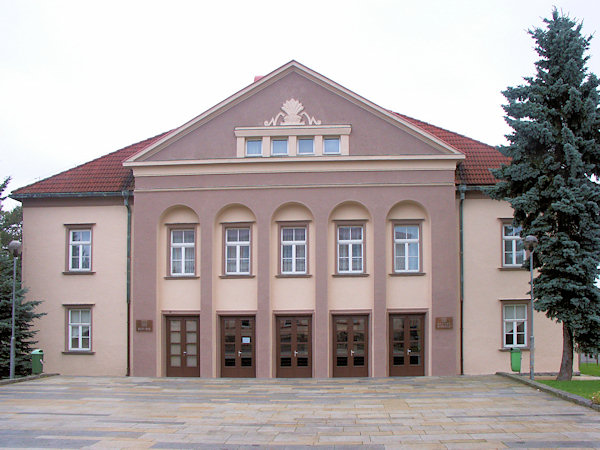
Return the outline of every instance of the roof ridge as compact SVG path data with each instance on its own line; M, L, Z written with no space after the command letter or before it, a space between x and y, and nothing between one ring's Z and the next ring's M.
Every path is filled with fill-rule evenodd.
M74 167L70 168L36 181L27 185L18 188L12 191L10 195L17 194L22 190L29 188L39 183L42 183L52 178L58 177L68 172L74 171L98 161L115 155L115 154L129 150L136 146L143 145L138 151L140 151L156 140L172 132L173 130L164 132L121 148L80 164Z
M388 110L394 114L412 121L421 123L455 135L460 137L471 141L476 142L487 147L490 147L497 150L497 146L494 146L481 141L445 128L430 123L419 119L414 118L410 116L390 110ZM414 125L420 128L424 128L414 123Z

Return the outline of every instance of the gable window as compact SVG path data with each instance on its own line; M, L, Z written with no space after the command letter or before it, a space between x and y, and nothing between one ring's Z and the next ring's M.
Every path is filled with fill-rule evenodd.
M69 260L68 267L69 271L91 271L92 245L92 232L91 228L79 228L77 229L69 229Z
M520 236L522 229L520 226L516 227L510 224L505 224L502 226L503 254L503 266L508 267L519 267L522 265L525 258L525 252L523 242Z
M420 269L420 238L419 225L405 224L399 224L394 226L394 272L418 272Z
M67 309L68 321L68 343L67 347L68 351L72 351L76 352L81 351L91 351L92 346L91 335L92 319L91 308L84 308L76 307Z
M520 347L527 347L527 304L523 303L524 304L507 304L503 305L503 346L507 348Z
M261 156L262 154L262 139L249 139L247 140L246 141L246 155L249 156Z
M323 142L323 153L326 154L339 154L340 152L340 138L338 137L324 137Z
M307 258L306 254L307 246L307 228L303 226L301 227L281 227L281 274L307 274Z
M195 275L195 233L194 229L172 229L170 233L170 276L184 276Z
M364 273L363 254L363 225L340 225L337 229L337 269L338 273L343 274Z
M310 155L314 154L314 139L311 137L301 137L299 138L298 139L298 145L297 154L302 155Z
M251 235L249 227L225 228L225 275L250 275L250 253Z
M284 156L288 154L288 139L278 138L277 139L273 139L271 142L272 151L272 155L277 156Z

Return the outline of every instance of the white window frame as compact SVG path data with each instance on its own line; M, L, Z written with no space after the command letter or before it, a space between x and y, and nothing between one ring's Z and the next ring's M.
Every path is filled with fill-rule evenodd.
M337 155L341 154L341 140L340 136L324 136L323 139L323 154L326 155ZM334 152L325 150L327 146L326 143L327 141L331 141L333 140L337 140L338 145L337 147L337 151Z
M249 157L258 157L262 156L263 151L262 146L262 139L246 139L245 144L245 155ZM247 150L249 150L249 145L247 145L251 142L258 142L259 144L260 152L258 153L251 153Z
M310 137L300 136L297 139L297 155L314 155L315 153L315 141L314 137ZM302 141L310 141L311 143L311 151L309 152L301 152L300 149L300 142Z
M306 274L308 261L307 254L307 226L286 226L281 227L280 236L280 250L281 254L280 263L280 272L285 275L296 274ZM293 230L293 234L294 236L292 240L284 240L284 230ZM292 266L291 270L286 271L284 268L284 259L291 259ZM284 258L284 247L291 247L291 258ZM296 239L296 230L304 230L304 239ZM298 262L304 259L304 270L297 270ZM304 247L304 257L298 256L298 249Z
M92 350L92 308L76 307L78 308L68 308L68 351L87 352ZM89 316L89 321L82 321L81 318L82 312L88 312ZM87 328L87 334L88 344L86 348L83 344L84 332ZM79 313L79 322L73 316L74 311ZM73 338L77 339L77 345L73 347ZM75 336L74 330L78 330Z
M421 254L420 256L421 246L420 242L421 234L420 227L418 224L406 223L407 224L399 223L393 224L393 231L394 247L393 251L394 255L394 272L396 273L419 272L421 267ZM396 228L416 228L417 238L396 238ZM417 253L416 257L417 265L416 269L410 269L410 260L415 257L409 254L409 249L411 245L416 244L417 249ZM404 246L404 257L398 255L398 246ZM404 268L398 268L398 258L402 258L404 262Z
M92 268L92 228L69 228L69 271L80 272L89 272ZM81 233L83 232L89 232L89 240L74 240L74 233ZM89 261L88 267L83 267L84 257L83 252L86 247L89 253L88 257ZM74 257L77 261L77 266L73 264ZM73 252L77 249L77 253L76 257Z
M516 227L511 224L503 223L502 226L502 263L503 267L521 267L523 262L526 258L526 252L524 248L520 251L518 249L519 244L522 244L522 239L520 235L522 228L519 226ZM518 256L521 251L522 257L521 262L518 262ZM512 234L507 234L507 229L512 228ZM506 251L506 244L510 244L510 250ZM507 256L509 256L510 261L507 263Z
M289 152L289 147L288 149L289 142L287 137L283 138L282 137L278 137L276 138L272 138L271 141L271 155L274 156L288 156ZM285 152L275 152L275 148L278 142L285 142Z
M225 239L225 265L224 270L226 275L250 275L251 271L251 263L252 259L251 244L252 239L251 232L251 227L247 226L248 227L226 227L224 241ZM248 249L248 271L242 271L241 268L242 263L241 250L243 247ZM228 264L229 260L228 256L230 247L235 249L235 258L231 261L235 261L235 271L228 271ZM239 232L242 230L248 230L248 241L239 241ZM237 230L238 240L230 241L228 235L230 230Z
M192 228L172 228L170 231L170 276L194 276L196 272L195 230ZM175 233L183 233L183 242L174 242L174 237ZM190 231L192 234L192 242L185 242L186 236ZM192 271L186 271L186 263L191 261L192 265ZM180 253L181 258L175 258L174 254L176 250L180 250L181 254ZM180 263L180 271L175 270L176 261Z
M342 274L360 274L365 272L364 245L364 238L365 228L363 224L358 225L344 224L338 224L336 231L337 259L336 268L337 266L337 273ZM348 227L350 234L350 239L340 239L340 231ZM352 239L352 229L361 229L361 239ZM348 269L340 269L342 259L348 259ZM353 259L360 258L360 269L354 269ZM360 245L360 256L354 256L354 245ZM341 257L342 252L340 251L343 247L347 249L347 257Z
M502 344L504 348L524 348L528 347L528 303L510 303L502 305L503 325ZM524 312L524 318L516 318L517 307L521 307ZM513 318L507 318L507 308L513 308ZM513 344L506 344L506 337L508 334L512 335ZM524 325L522 334L517 331L518 325L522 323ZM523 334L523 344L518 344L518 335ZM512 331L507 333L507 325L512 324Z

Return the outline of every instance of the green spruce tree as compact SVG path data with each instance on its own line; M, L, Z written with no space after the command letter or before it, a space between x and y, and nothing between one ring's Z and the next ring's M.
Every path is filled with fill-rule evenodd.
M19 206L10 211L3 211L2 206L2 194L6 188L11 178L7 178L0 185L0 241L1 245L0 252L0 377L8 377L10 366L10 345L12 326L12 302L14 259L7 249L10 240L21 240L22 218L22 211ZM21 258L17 258L16 292L15 299L15 375L26 375L31 373L31 359L30 354L36 342L34 338L36 331L32 329L34 320L44 315L34 311L41 301L25 301L24 296L25 291L21 285Z
M528 31L536 42L536 50L540 57L536 64L536 76L526 78L523 85L508 88L503 93L509 103L504 106L507 122L514 131L507 137L510 145L499 148L502 153L512 158L511 164L492 172L500 181L488 191L492 198L509 201L514 210L514 223L523 227L522 236L535 235L540 242L534 254L534 266L539 271L534 281L535 309L563 324L563 353L558 380L571 380L574 349L597 354L600 349L600 290L595 283L599 273L600 255L600 186L595 180L600 173L600 114L597 76L587 71L587 51L592 37L581 35L582 25L554 9L551 19L544 19L545 27ZM523 266L530 267L527 260Z

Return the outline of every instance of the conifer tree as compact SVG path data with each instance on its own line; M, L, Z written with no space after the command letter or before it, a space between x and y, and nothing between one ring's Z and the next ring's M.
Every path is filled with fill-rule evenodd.
M12 300L13 278L13 258L7 250L8 243L12 240L20 240L21 233L22 215L20 207L16 207L11 211L2 211L2 201L5 197L1 196L7 186L10 179L6 178L0 185L0 335L0 377L8 377L10 365L10 343L12 327ZM31 373L31 359L30 354L36 342L34 338L36 331L32 329L34 320L44 315L34 311L41 301L25 301L24 296L25 291L21 285L21 257L17 261L17 270L15 304L15 374L26 375Z
M540 57L536 64L536 76L524 78L524 84L506 89L503 93L508 102L504 107L506 121L514 131L507 137L510 145L499 148L502 153L512 158L511 164L491 172L501 181L487 191L494 199L509 201L514 210L514 223L523 227L522 236L535 235L540 242L534 253L534 266L538 271L534 282L535 308L563 325L563 354L558 379L571 380L574 349L588 353L598 353L600 349L600 290L595 283L599 273L600 255L600 184L596 183L600 162L600 119L598 78L586 68L591 37L581 35L582 24L553 9L552 18L544 20L545 27L528 31L536 43L536 51ZM527 260L523 266L530 267Z

